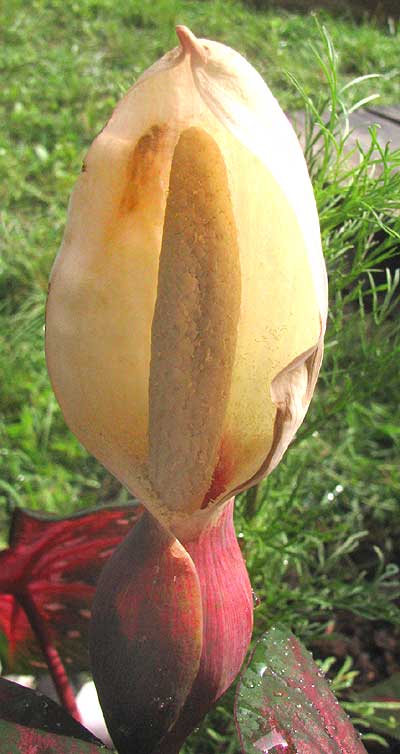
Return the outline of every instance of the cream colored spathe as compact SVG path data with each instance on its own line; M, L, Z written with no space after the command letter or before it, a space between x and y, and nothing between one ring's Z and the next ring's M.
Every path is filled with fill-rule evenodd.
M46 345L50 377L67 423L84 445L167 525L176 530L189 516L206 517L210 508L274 469L305 415L315 384L321 359L327 307L326 276L321 250L318 219L312 190L302 152L292 128L261 77L239 54L219 43L197 39L184 27L177 27L181 45L150 68L120 102L105 128L93 142L72 197L65 237L53 269L47 312Z

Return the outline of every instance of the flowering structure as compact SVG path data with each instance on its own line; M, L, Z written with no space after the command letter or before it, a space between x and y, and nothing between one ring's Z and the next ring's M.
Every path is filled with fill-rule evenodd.
M233 681L244 659L252 629L252 599L250 585L232 525L232 498L275 468L305 415L319 371L326 317L326 274L321 252L317 212L304 159L294 132L263 80L239 54L219 43L196 39L186 27L177 27L180 45L147 70L124 98L91 147L72 198L64 240L52 272L47 314L46 348L50 378L67 422L84 445L143 502L147 510L104 569L95 599L91 647L94 677L111 735L120 752L173 754L213 703Z

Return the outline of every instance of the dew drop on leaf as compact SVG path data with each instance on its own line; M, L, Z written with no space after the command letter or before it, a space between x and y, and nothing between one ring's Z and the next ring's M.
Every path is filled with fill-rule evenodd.
M284 737L275 729L272 729L267 735L261 738L253 744L254 748L263 753L261 754L267 754L273 749L278 746L283 749L285 749L288 747L288 743Z

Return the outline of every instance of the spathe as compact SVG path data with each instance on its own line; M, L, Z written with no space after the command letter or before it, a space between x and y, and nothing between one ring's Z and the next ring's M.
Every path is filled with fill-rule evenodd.
M73 193L64 241L53 269L47 313L47 358L51 380L67 421L84 446L144 502L154 516L176 532L194 512L225 500L274 469L304 417L313 392L321 360L327 308L326 277L320 243L318 217L303 155L291 126L263 80L239 54L218 43L196 39L183 27L178 28L181 45L152 66L126 95L88 152L83 172Z

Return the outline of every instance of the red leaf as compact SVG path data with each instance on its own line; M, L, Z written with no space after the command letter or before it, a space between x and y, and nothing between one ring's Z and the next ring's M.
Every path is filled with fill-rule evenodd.
M89 669L89 660L87 646L91 604L97 579L103 566L117 546L144 511L140 505L133 503L126 506L111 506L83 512L64 519L46 516L20 509L14 511L11 527L9 548L0 552L0 628L8 639L9 653L5 661L4 672L30 672L38 667L47 667L23 606L29 606L34 612L37 620L57 649L68 669L74 672Z
M109 754L109 750L103 746L99 746L61 735L52 734L36 730L13 723L4 722L0 720L0 754Z
M238 687L235 705L235 714L240 741L245 754L258 752L280 754L357 754L367 753L349 719L330 690L327 682L307 651L288 630L273 627L258 643Z
M101 741L75 720L64 710L52 700L44 695L0 677L0 724L5 721L26 728L40 730L46 733L67 736L101 746ZM0 753L4 750L0 746ZM3 738L0 739L3 743Z

